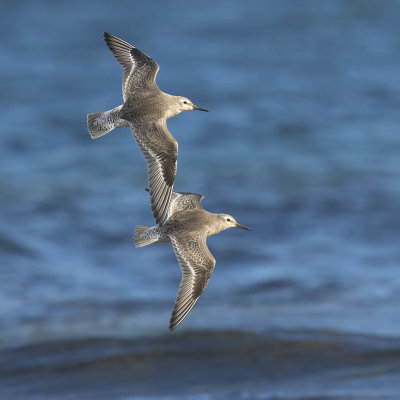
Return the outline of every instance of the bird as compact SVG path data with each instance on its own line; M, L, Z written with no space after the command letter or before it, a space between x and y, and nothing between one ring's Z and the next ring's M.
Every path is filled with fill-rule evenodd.
M122 91L124 104L107 111L87 114L87 126L92 139L98 138L119 127L130 127L147 164L147 169L151 206L156 223L161 226L166 216L173 189L177 167L178 143L169 131L166 122L170 118L184 111L193 110L209 111L206 109L195 105L186 97L170 95L161 91L156 84L156 77L160 66L147 55L135 47L115 36L105 32L104 37L106 44L123 68Z
M176 299L170 319L169 330L172 332L178 326L191 310L207 285L215 266L216 261L206 244L206 237L217 234L226 229L235 227L247 230L251 229L238 223L231 215L219 213L212 213L205 210L200 204L204 196L196 193L178 192L173 192L168 212L168 218L162 226L148 226L140 225L135 228L134 239L136 247L142 247L157 242L166 242L171 244L181 268L182 276Z

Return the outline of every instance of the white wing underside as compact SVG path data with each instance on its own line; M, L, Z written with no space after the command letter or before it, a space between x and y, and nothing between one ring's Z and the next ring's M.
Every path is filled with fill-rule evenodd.
M171 237L171 242L176 256L180 264L182 272L182 277L171 317L169 329L172 331L177 327L191 310L208 283L210 277L215 266L215 260L208 248L206 244L206 235L200 236L190 235L186 235L181 237Z
M163 124L156 124L136 126L130 124L134 136L147 164L148 178L148 184L150 196L151 206L156 223L161 225L165 219L169 206L175 178L177 166L177 143L168 130L165 123Z

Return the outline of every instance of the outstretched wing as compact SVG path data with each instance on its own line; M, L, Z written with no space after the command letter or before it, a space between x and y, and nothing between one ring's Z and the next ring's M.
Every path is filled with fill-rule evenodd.
M169 131L164 120L160 120L152 124L136 124L130 123L134 136L147 164L149 191L152 211L157 224L162 225L168 210L176 174L177 166L178 144Z
M171 200L168 212L168 219L177 212L185 210L196 209L203 209L200 203L204 196L195 193L177 192L172 192Z
M206 235L200 236L193 234L189 235L171 236L171 242L176 256L180 264L182 272L182 277L174 307L172 313L169 327L170 331L174 330L186 316L192 308L205 288L209 280L215 266L216 261L209 250L206 243Z
M117 60L122 66L124 70L122 87L124 102L131 92L150 85L155 85L155 80L159 67L157 63L144 53L133 46L117 37L105 32L104 34L105 42L114 55Z

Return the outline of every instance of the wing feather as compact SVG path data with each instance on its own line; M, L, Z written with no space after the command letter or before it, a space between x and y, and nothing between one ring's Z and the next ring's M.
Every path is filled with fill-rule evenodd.
M171 241L174 251L182 270L182 277L177 296L171 316L169 329L172 331L178 326L190 311L207 285L216 263L214 258L208 248L206 242L206 235L202 236L198 236L195 234L176 237L171 237Z
M178 192L174 192L172 195L170 204L168 212L168 219L174 214L181 211L195 209L203 209L200 203L204 196L194 193Z
M168 130L165 120L151 124L137 125L131 123L130 126L139 147L146 161L148 169L148 178L151 206L156 223L162 225L167 213L169 206L177 168L177 164L178 144Z
M105 42L117 60L122 66L124 71L122 85L122 89L124 102L130 93L145 86L154 85L159 66L155 61L135 47L115 36L105 32L104 35Z

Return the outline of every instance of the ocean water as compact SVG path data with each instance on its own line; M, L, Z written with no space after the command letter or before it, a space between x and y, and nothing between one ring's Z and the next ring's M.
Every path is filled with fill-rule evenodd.
M2 2L0 17L0 102L2 119L0 145L0 399L212 399L398 399L400 395L400 68L400 4L395 1L225 1L213 2L64 1ZM180 144L175 190L203 193L203 205L208 211L229 213L253 231L229 230L207 240L218 263L208 286L193 310L173 334L168 333L168 322L180 279L180 270L171 247L161 244L135 249L132 238L135 225L153 223L148 200L145 164L129 129L120 129L93 142L86 129L86 114L121 105L121 69L102 39L104 30L121 37L153 57L159 63L158 86L167 93L184 95L211 112L186 112L168 121L168 127Z

